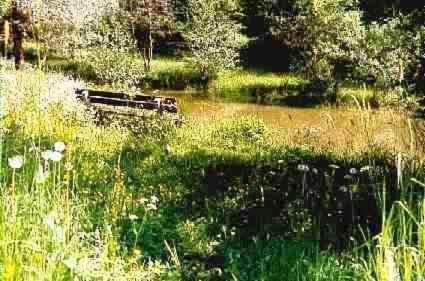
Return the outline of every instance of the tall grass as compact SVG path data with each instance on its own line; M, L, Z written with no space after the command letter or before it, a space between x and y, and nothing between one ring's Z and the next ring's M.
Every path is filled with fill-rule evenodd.
M383 214L382 230L380 234L367 244L368 254L363 263L363 272L365 280L387 281L410 281L423 280L425 276L425 208L424 184L414 179L412 179L408 184L401 186L402 190L400 199L390 206L383 206ZM388 213L384 210L388 208Z
M264 280L372 280L378 281L419 280L424 278L425 226L425 207L420 172L416 182L398 186L403 191L394 206L388 205L383 209L382 231L355 252L348 248L343 251L323 250L308 232L312 222L301 199L289 211L291 225L272 224L245 228L242 215L235 225L233 214L243 214L252 202L256 208L281 196L279 190L285 182L299 198L301 188L314 187L320 183L314 180L313 161L326 164L322 171L328 187L341 189L328 163L339 163L341 171L354 165L374 165L376 159L392 162L396 147L376 146L371 131L379 115L360 106L358 119L349 136L356 134L367 144L354 151L356 144L326 144L317 150L312 149L317 140L307 134L278 135L263 122L255 118L201 122L196 119L179 128L165 127L169 133L164 134L161 120L155 119L137 132L116 123L96 125L91 112L72 98L72 89L82 83L61 76L31 70L19 72L3 69L0 82L3 115L0 121L0 279L5 280ZM297 168L299 163L311 165L308 176ZM391 175L385 174L377 178L382 181L373 186L384 186ZM23 157L22 167L8 162L18 155ZM337 125L331 115L328 119L329 130ZM46 158L45 151L56 150L55 157ZM344 187L359 188L360 184L350 182ZM62 152L55 144L62 141L66 147ZM306 239L294 242L293 237ZM233 175L237 170L242 177ZM365 172L359 179L370 175ZM334 137L331 132L326 139Z

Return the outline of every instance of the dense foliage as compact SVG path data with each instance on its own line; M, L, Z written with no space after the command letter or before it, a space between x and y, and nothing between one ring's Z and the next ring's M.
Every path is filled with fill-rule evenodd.
M214 0L200 1L202 0L189 0L188 6L189 22L184 29L183 33L188 43L193 58L191 59L201 73L205 80L216 75L221 71L227 69L234 68L238 62L239 51L244 43L244 38L240 32L241 28L240 24L235 21L231 18L231 13L234 12L235 8L230 1Z

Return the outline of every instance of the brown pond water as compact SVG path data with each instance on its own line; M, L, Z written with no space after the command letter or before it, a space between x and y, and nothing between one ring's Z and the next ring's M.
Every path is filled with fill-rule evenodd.
M214 97L203 97L197 94L174 92L160 92L161 95L173 96L177 97L180 109L189 119L197 122L208 123L218 120L232 119L242 116L255 116L261 119L272 129L276 140L283 142L314 147L338 152L351 152L356 151L361 152L372 147L376 149L389 149L395 152L401 151L408 152L423 152L422 134L424 126L422 120L410 118L406 113L393 109L385 109L375 110L351 107L349 108L324 106L300 108L294 107L227 101L222 98Z

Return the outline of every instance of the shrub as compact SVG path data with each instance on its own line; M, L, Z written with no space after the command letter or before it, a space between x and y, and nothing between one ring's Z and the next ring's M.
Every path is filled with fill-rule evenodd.
M115 84L124 84L130 86L136 86L141 82L144 76L144 69L137 55L119 50L117 50L106 48L97 48L86 53L86 54L81 57L92 66L97 77L100 81Z
M404 27L406 18L400 16L382 23L372 23L366 28L365 35L360 41L360 47L356 56L359 60L356 68L362 77L373 77L379 86L390 87L404 83L409 79L408 74L412 69L416 67L419 61L421 42L420 34L409 30Z
M187 40L193 56L190 60L199 70L205 80L215 76L224 69L233 68L237 64L239 55L239 50L245 42L244 38L241 34L241 25L231 19L231 14L232 8L226 5L227 1L217 0L190 0L188 10L190 16L190 20L183 30L183 33Z
M280 17L276 19L276 24L275 33L284 43L292 48L301 49L302 60L300 65L296 66L306 72L311 80L326 81L333 81L337 79L343 78L344 71L342 71L341 66L354 62L358 43L363 34L363 27L361 21L362 14L354 6L354 1L348 0L309 0L307 1L296 1L293 5L296 15L292 17Z

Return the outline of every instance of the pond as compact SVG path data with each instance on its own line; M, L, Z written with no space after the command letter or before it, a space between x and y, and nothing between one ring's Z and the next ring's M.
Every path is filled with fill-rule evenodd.
M425 123L421 120L412 118L408 113L395 109L384 109L376 110L364 108L352 107L321 106L311 107L295 107L259 104L246 102L236 102L213 96L207 96L196 93L169 92L163 91L160 95L177 97L181 112L188 118L200 122L208 123L217 120L231 119L242 116L255 116L261 119L272 129L277 139L303 144L309 144L326 149L339 147L347 150L355 149L360 151L371 145L377 148L388 148L394 151L423 151L422 134Z

